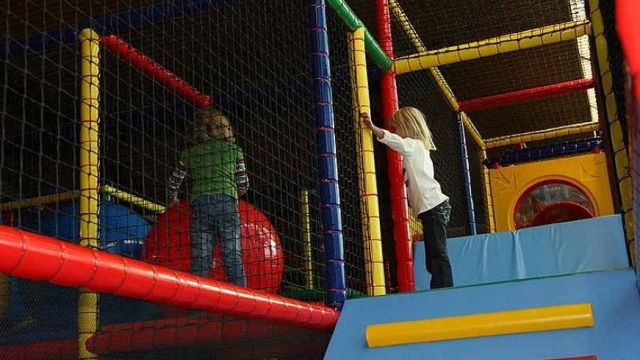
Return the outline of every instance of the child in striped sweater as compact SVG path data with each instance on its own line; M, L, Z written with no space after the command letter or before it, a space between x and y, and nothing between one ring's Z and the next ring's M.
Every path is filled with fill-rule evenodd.
M190 138L195 145L183 151L177 165L168 181L168 193L170 206L176 206L178 202L178 191L188 171L193 180L192 190L190 196L191 212L190 227L191 273L203 277L208 277L212 262L216 235L220 238L227 281L240 286L246 286L246 277L242 257L240 225L238 206L238 198L248 191L249 183L244 161L243 151L235 142L232 128L227 117L217 110L208 108L197 112Z

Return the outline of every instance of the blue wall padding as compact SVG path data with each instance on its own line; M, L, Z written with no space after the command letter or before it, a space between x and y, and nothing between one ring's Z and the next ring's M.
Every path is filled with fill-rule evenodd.
M398 358L404 360L538 360L590 355L597 355L598 360L640 360L640 295L635 287L635 275L632 269L619 270L585 273L556 277L429 291L348 300L344 307L324 358L326 360L382 360ZM595 324L594 328L586 328L425 343L369 349L366 345L365 330L367 324L413 320L576 303L588 302L592 304Z
M625 268L629 266L625 240L620 215L612 215L603 217L529 228L513 232L504 232L449 239L447 244L454 275L454 282L456 286L470 285L537 277L559 275L590 271ZM426 271L424 255L424 243L420 242L415 244L414 267L416 286L419 291L429 289L430 276Z

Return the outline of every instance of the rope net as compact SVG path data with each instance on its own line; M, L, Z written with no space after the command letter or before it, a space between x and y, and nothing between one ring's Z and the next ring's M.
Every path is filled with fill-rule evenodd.
M435 171L435 178L441 184L443 193L450 197L450 203L453 209L448 227L448 236L453 237L467 235L467 227L466 200L464 196L459 133L455 114L440 93L436 85L426 71L420 71L414 73L406 74L397 78L399 107L411 106L420 109L426 116L428 125L432 133L437 150L432 153Z
M106 292L98 294L45 282L0 275L0 359L89 358L183 359L216 358L321 358L328 341L327 327L317 331L305 315L309 308L329 318L334 313L323 308L327 285L334 292L335 279L325 277L326 258L322 212L318 165L320 130L314 126L314 95L310 86L309 35L306 4L282 0L189 1L117 0L9 0L0 6L3 31L0 40L1 121L0 170L1 221L5 226L40 234L133 260L221 281L218 285L204 281L192 290L222 286L229 293L261 300L264 307L234 303L226 309L234 315L211 311L184 289L166 301L142 301ZM436 175L453 207L448 236L469 235L468 204L473 201L478 232L488 232L482 150L465 128L472 196L467 198L457 115L429 69L435 64L459 104L508 93L497 107L480 106L466 112L484 140L576 124L591 124L599 118L592 86L513 104L513 92L548 87L548 92L564 83L606 76L591 71L596 51L586 35L589 11L584 0L552 1L520 0L507 4L486 0L431 2L428 7L418 0L390 0L398 87L400 106L415 106L425 113L438 150L433 153ZM337 163L339 182L347 298L374 294L375 279L369 268L372 218L359 174L364 174L362 135L355 120L347 39L349 29L333 10L327 8ZM625 122L623 61L614 28L612 1L600 1L613 88L618 121ZM375 142L381 239L393 239L385 147ZM279 317L296 325L254 319L240 315L268 312L282 303L280 295L299 304ZM350 6L373 35L376 28L375 12L370 0L348 0ZM382 240L388 293L395 291L394 242ZM506 39L491 39L511 34L517 45L479 60L468 54L486 45L507 44ZM380 119L378 73L368 66L372 118ZM535 144L543 145L585 137L585 131L559 136L551 131ZM219 150L204 163L192 154L202 151L214 136ZM572 40L548 44L546 36L561 30ZM516 142L488 148L487 157L498 157ZM411 237L419 239L421 225L411 218ZM80 30L92 28L101 38L89 35L78 41ZM255 293L244 293L228 284L245 284ZM192 249L209 243L216 236L216 248L202 247L196 256ZM225 216L233 226L210 225ZM194 217L207 224L194 231ZM469 61L451 61L465 51ZM526 47L523 38L545 46Z
M283 1L193 1L151 5L154 1L53 1L15 1L0 6L3 20L2 103L0 186L4 225L131 258L233 284L243 284L260 294L307 302L320 309L324 303L325 273L312 90L309 79L309 34L306 3ZM58 357L73 359L99 354L101 358L197 359L202 358L320 358L325 351L329 334L309 324L290 325L195 309L182 302L166 304L107 294L80 295L78 290L45 282L2 277L1 282L0 353L13 359ZM328 10L329 19L336 137L348 297L367 295L362 236L363 229L346 39L347 27ZM84 42L77 42L78 31L91 27L100 35L98 55L92 58L80 56ZM205 161L191 154L208 149L194 132L201 126L217 150ZM215 249L203 247L196 257L191 249L210 241L212 236L217 238ZM80 234L80 223L97 228L92 239ZM81 81L95 81L92 95L80 92ZM244 160L249 190L243 195L241 189L246 186L239 160ZM98 71L82 77L83 60ZM236 240L239 228L241 251L233 260ZM205 112L207 122L198 122L207 106L222 114ZM83 187L88 177L95 178L97 186ZM171 187L177 192L178 203L172 206ZM97 136L91 144L86 141L87 132ZM89 175L86 161L96 170ZM80 123L94 114L93 122ZM207 241L194 242L195 234ZM84 114L83 101L90 111Z
M489 1L433 3L426 6L421 1L407 0L389 0L394 52L399 91L415 91L421 84L412 82L409 90L403 90L404 78L423 69L430 69L423 74L438 82L439 92L454 98L443 100L454 109L459 108L467 113L471 122L487 145L486 158L500 157L525 142L527 146L542 146L591 137L600 137L598 122L603 115L598 112L595 84L601 81L598 73L593 71L596 60L596 50L590 33L588 1L572 0L561 2L518 1L507 5ZM472 135L465 131L469 150L471 184L478 231L488 231L484 192L482 184L483 157ZM601 1L599 5L606 25L604 35L613 48L608 58L614 79L613 90L616 102L620 103L621 70L612 14L613 2ZM367 28L375 34L376 24L375 9L360 0L353 0L350 4ZM468 209L466 203L457 213L462 214ZM428 108L419 101L414 106ZM444 152L453 158L458 154ZM464 216L459 220L462 227Z

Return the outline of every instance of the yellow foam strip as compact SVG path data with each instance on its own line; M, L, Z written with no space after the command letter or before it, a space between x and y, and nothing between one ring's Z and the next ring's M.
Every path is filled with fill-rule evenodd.
M418 343L512 334L536 332L587 327L594 327L594 322L592 308L590 303L574 304L543 307L479 314L400 322L368 325L366 329L366 337L367 345L371 348Z
M575 39L583 35L590 34L591 27L588 21L573 21L560 24L552 25L479 41L416 54L399 58L394 61L394 68L396 75L424 69L492 56L496 55Z

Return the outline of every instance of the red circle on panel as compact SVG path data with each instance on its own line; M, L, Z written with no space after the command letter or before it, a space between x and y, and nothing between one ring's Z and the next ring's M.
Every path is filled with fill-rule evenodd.
M572 202L559 202L548 206L538 213L532 221L530 226L537 226L585 219L594 217L593 213L583 206Z
M517 200L513 216L513 221L516 229L582 219L594 217L595 213L594 207L590 198L584 191L567 181L558 179L556 180L546 180L535 184L527 189Z

